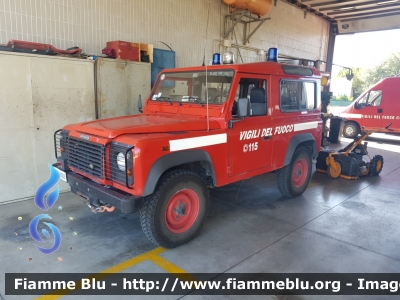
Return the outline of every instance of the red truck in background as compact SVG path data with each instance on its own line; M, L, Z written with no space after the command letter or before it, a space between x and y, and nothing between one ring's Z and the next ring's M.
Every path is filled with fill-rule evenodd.
M351 104L344 109L339 115L347 120L344 126L343 135L348 138L353 138L357 137L363 127L367 130L377 132L400 132L400 77L391 77L383 79L371 87L361 95ZM391 124L389 129L387 124Z
M140 212L140 218L143 231L153 243L168 248L175 247L187 242L196 236L205 221L209 206L209 195L208 188L219 187L275 170L278 188L283 195L293 197L301 195L309 184L312 168L312 159L318 155L322 132L322 122L318 108L320 104L320 74L317 69L269 62L207 66L162 70L147 100L142 114L103 119L66 126L55 133L56 167L63 179L69 183L72 192L79 195L94 212L118 210L124 213Z

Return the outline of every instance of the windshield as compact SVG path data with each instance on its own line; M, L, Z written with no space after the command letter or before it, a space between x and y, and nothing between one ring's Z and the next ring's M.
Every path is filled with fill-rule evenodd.
M230 90L233 78L234 72L233 70L220 70L218 71L207 71L207 77L205 71L193 72L162 73L153 89L151 100L158 101L190 103L198 103L201 105L207 102L207 95L209 104L222 104L227 100ZM206 82L206 76L207 78L207 85Z

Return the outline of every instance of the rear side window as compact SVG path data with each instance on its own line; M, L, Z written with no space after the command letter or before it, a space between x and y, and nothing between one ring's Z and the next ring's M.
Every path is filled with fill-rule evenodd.
M312 81L288 80L282 80L280 86L280 106L282 112L288 112L303 111L312 110L316 109L317 105L316 88L316 82Z

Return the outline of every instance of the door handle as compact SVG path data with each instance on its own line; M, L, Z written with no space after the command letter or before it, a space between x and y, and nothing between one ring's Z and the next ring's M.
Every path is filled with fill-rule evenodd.
M262 137L262 140L268 140L272 138L272 135L268 136L266 136Z
M383 109L379 108L381 109L377 109L379 110L376 112L381 113L383 112Z

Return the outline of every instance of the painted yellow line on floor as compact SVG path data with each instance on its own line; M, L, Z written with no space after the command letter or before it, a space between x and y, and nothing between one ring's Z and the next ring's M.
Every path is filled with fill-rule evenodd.
M166 271L175 275L179 278L183 280L190 281L200 281L184 270L175 265L167 260L159 256L153 256L150 260L158 266Z
M90 278L94 278L98 280L104 279L104 278L108 277L110 273L117 273L136 265L144 261L148 260L152 260L160 254L166 251L166 249L160 247L140 255L132 258L119 264L102 271L89 277ZM66 295L71 294L75 291L81 289L81 281L76 282L76 289L72 291L58 290L42 296L35 299L37 300L53 300L58 299Z
M198 281L198 279L194 277L190 274L185 271L167 260L158 255L168 250L160 247L155 249L130 259L119 264L92 275L88 279L94 278L98 280L104 279L114 273L118 273L129 268L134 266L144 261L149 260L155 264L169 273L176 275L180 279L188 281ZM58 290L43 296L36 298L36 300L55 300L81 289L81 281L76 282L76 290L70 291Z
M120 272L137 264L146 260L150 260L154 257L166 251L167 249L159 247L155 249L135 257L130 259L115 266L109 268L100 272L101 273L116 273Z

